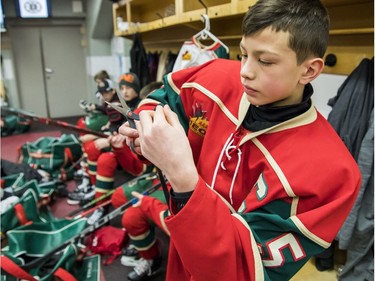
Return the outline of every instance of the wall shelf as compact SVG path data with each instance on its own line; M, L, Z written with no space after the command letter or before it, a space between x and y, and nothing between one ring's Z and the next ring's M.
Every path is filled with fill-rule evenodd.
M344 35L361 34L373 34L374 32L374 28L354 28L352 29L344 29L330 30L330 35Z
M211 23L211 31L230 48L230 59L236 59L239 52L239 42L241 38L241 31L242 19L248 8L255 4L256 0L202 0L207 7L207 11L199 0L160 0L156 1L140 0L123 0L113 5L113 20L115 36L132 39L134 34L138 32L142 34L142 39L147 49L153 50L170 50L175 51L179 49L183 42L198 32L203 28L202 15L207 12ZM331 22L330 39L327 54L334 52L339 62L332 68L325 67L325 73L349 74L364 57L372 58L374 53L374 2L369 0L321 0L329 11Z

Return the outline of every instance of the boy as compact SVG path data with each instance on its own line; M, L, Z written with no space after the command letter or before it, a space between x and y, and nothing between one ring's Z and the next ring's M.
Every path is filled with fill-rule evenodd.
M168 211L168 209L161 191L154 192L151 198L155 197L153 203L153 214L150 215L145 212L135 204L135 205L127 209L122 218L122 224L128 232L130 239L130 244L123 252L123 256L121 260L121 264L128 266L134 266L134 269L129 273L128 278L130 280L137 280L148 276L144 271L152 261L152 273L162 266L162 259L160 251L160 246L155 236L154 226L157 226L168 235L169 234L167 229L165 229L164 218ZM111 198L113 207L117 208L126 203L129 199L130 191L129 187L125 185L117 188ZM146 98L149 94L158 89L163 85L161 81L156 81L148 84L141 89L140 93L141 99ZM156 178L153 184L155 184L159 181ZM157 205L159 209L155 209Z
M124 147L124 137L117 134L118 127L124 122L124 116L111 107L106 102L101 105L91 104L95 110L100 110L109 117L109 121L108 128L112 134L107 138L97 138L83 143L83 150L87 155L89 179L95 190L91 188L88 193L87 190L78 190L68 195L68 203L72 205L77 204L84 200L89 200L94 196L97 198L113 189L114 180L114 176L119 164L123 170L135 176L142 174L146 170L146 165L142 163L126 145ZM140 90L138 78L133 73L126 73L120 77L119 84L122 95L130 108L135 108L138 104L140 100L138 94ZM102 79L98 81L98 91L102 96L103 100L109 102L121 105L118 98L117 93L109 79ZM98 209L90 218L87 222L93 223L103 215L104 209ZM92 195L90 199L88 195Z
M163 171L171 186L171 215L164 220L171 236L166 280L216 280L289 280L311 257L329 247L353 205L360 185L360 171L343 143L324 117L317 112L311 101L313 90L310 82L320 74L324 66L323 56L328 42L329 20L326 10L318 0L259 0L246 14L243 23L243 35L240 45L242 56L241 63L217 59L202 66L169 74L164 80L164 88L149 95L153 100L143 105L140 112L140 120L135 131L127 125L122 125L119 132L127 137L127 143L134 139L137 151ZM141 197L140 208L149 208L149 197ZM158 103L166 104L163 108Z

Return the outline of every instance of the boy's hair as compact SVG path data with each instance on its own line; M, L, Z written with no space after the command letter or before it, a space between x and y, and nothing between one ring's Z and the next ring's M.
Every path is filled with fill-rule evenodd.
M135 73L127 72L129 73L122 74L119 79L119 86L121 90L121 86L127 86L133 88L137 95L138 94L139 96L140 88L140 82L138 77Z
M140 92L140 98L143 99L145 98L155 90L159 89L163 84L161 81L155 81L153 82L152 82L143 87Z
M111 91L114 89L112 81L108 79L100 79L97 86L97 92L101 94L110 92Z
M270 27L277 32L282 31L289 33L289 47L297 54L297 65L301 64L305 59L312 55L323 58L328 44L329 32L329 17L326 9L319 0L259 0L255 5L251 7L244 17L242 29L243 31L243 36L250 36L267 28Z
M106 79L110 79L110 77L108 73L106 72L108 71L103 70L99 71L99 72L95 74L94 79L94 81L99 80Z

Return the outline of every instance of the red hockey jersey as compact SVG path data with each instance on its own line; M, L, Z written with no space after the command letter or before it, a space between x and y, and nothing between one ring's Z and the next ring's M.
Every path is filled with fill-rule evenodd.
M241 125L249 106L240 79L240 62L218 59L200 66L169 74L164 78L164 88L153 93L149 99L143 101L142 105L158 102L167 103L177 113L189 139L200 178L193 195L179 213L168 217L166 221L171 237L167 274L167 280L174 281L192 280L196 281L289 280L304 264L310 257L330 246L354 203L360 184L360 172L354 160L332 127L313 106L306 112L287 121L257 132L248 132Z

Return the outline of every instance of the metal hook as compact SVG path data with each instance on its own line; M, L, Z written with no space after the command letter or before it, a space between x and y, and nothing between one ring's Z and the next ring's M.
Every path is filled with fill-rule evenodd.
M162 20L162 23L164 23L164 18L161 14L157 12L158 13L154 13Z
M207 14L203 14L205 15L201 15L202 17L203 22L205 23L205 27L201 32L200 34L201 38L205 40L208 36L207 33L209 33L210 27L210 23L209 18Z
M206 16L208 13L208 8L204 2L202 1L204 0L198 0L204 7L206 11Z
M157 12L156 14L159 18L163 19L163 16L161 15L159 15L161 14Z
M205 15L201 15L204 23L205 23L205 30L209 31L210 29L210 22L209 18L207 14L203 14Z

